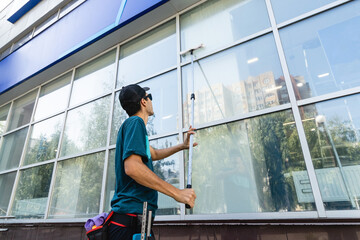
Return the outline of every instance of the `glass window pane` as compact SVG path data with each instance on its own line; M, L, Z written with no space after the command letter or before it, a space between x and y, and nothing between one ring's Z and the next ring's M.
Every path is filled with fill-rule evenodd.
M194 140L200 144L194 148L192 175L193 179L192 183L197 195L196 203L193 214L230 213L273 212L315 210L314 200L309 181L300 183L296 177L299 173L307 177L306 169L292 112L289 110L236 122L198 130Z
M10 104L8 104L0 108L0 135L4 133L5 131L7 121L6 121L7 119L10 106Z
M21 171L18 185L16 190L15 199L13 205L11 214L17 218L44 218L48 197L50 185L53 169L53 164L49 164L35 167Z
M107 173L107 177L105 195L105 204L104 211L109 212L111 209L111 201L113 197L115 190L116 181L115 170L115 148L114 150L110 150L109 155L108 168Z
M108 93L113 90L114 86L115 76L115 57L117 51L113 50L96 59L85 65L77 69L76 68L75 78L72 91L70 104L73 106L80 103L95 97Z
M360 1L353 1L346 4L316 16L290 26L280 30L281 41L282 41L293 85L297 99L303 99L317 96L355 87L360 86L360 61L358 60L360 39L360 30L359 26L360 20Z
M62 128L62 124L64 116L60 115L44 121L36 124L32 127L28 144L25 155L24 165L35 163L52 159L56 157L60 135Z
M117 92L115 95L114 107L112 120L111 133L111 137L110 144L116 144L117 139L117 135L121 125L128 117L127 113L123 109L120 104L119 97L120 92Z
M64 134L62 141L61 152L61 156L71 155L105 146L106 144L108 128L108 120L110 109L110 96L108 96L75 109L68 112Z
M181 52L198 46L202 43L205 47L196 51L195 55L199 57L204 55L210 52L235 42L240 39L270 27L270 23L267 12L265 1L261 0L230 0L226 1L208 1L185 14L181 16ZM190 59L189 54L184 57Z
M159 27L120 47L120 55L117 88L143 79L159 72L165 69L176 65L177 61L176 48L176 43L175 22L171 21Z
M179 153L176 153L165 159L153 162L154 171L160 178L178 188L180 188L180 172ZM156 212L157 215L176 215L180 214L180 204L178 203L172 198L159 192L158 201L158 209ZM172 136L164 138L150 141L151 146L156 149L162 149L174 146L178 144L179 142L178 136Z
M320 189L326 210L336 210L359 209L360 201L360 186L359 188L360 177L360 114L358 106L360 101L360 94L319 103L301 108L304 127Z
M16 174L16 172L13 172L11 173L0 175L0 187L1 191L0 200L0 216L5 216L7 213L8 206L11 195L12 190Z
M303 14L331 3L337 1L335 0L304 0L300 1L296 0L285 0L287 1L279 0L271 0L272 7L274 12L277 23L280 23Z
M41 89L40 96L37 105L34 119L37 120L44 118L44 117L52 115L61 111L65 109L67 105L70 89L71 73L69 73L55 80L48 84L44 85Z
M173 71L168 73L164 74L140 84L139 85L143 87L148 87L151 89L147 92L152 94L153 98L152 102L153 104L154 115L149 117L148 122L146 126L147 130L149 136L154 135L161 134L172 131L176 131L178 124L178 93L177 72Z
M16 128L26 124L30 122L35 102L36 94L37 94L37 90L36 90L29 93L23 97L14 101L9 122L8 131Z
M262 37L240 45L198 61L194 64L195 68L194 73L195 112L194 116L195 125L226 118L240 114L263 109L275 106L289 102L287 91L274 40L271 33ZM191 66L187 65L183 70L183 95L184 125L188 127L191 108L191 103L190 99L191 93L190 85L192 80L191 73L192 73Z
M80 157L59 162L56 171L56 177L55 184L52 196L51 207L49 215L49 218L83 218L96 216L99 212L102 181L105 153L103 152Z
M3 137L3 141L0 150L0 171L9 169L16 168L18 167L25 142L25 140L27 133L28 128L25 128L10 134Z

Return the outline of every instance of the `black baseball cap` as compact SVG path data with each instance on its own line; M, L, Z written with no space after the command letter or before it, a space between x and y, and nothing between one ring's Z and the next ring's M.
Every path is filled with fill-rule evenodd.
M145 87L140 87L139 85L135 84L131 84L123 87L122 88L120 92L119 98L121 105L126 111L129 106L133 106L135 104L139 104L141 99L146 96L146 91L147 91L151 88Z

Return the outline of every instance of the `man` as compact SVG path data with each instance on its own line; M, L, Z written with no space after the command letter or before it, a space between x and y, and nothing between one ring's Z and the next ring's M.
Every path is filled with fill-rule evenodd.
M150 88L141 88L139 85L134 84L122 87L119 98L122 107L130 117L121 125L117 139L115 161L116 183L115 193L111 203L112 209L114 213L109 229L109 239L132 239L132 234L140 232L140 227L136 220L136 216L142 214L143 202L148 202L148 209L154 213L153 218L157 207L158 191L173 198L178 202L187 204L193 207L195 202L196 195L193 189L179 189L164 181L157 176L153 171L153 166L152 161L163 159L181 150L189 148L189 136L194 133L194 129L190 127L184 143L169 148L158 150L149 146L149 142L146 130L146 125L148 121L148 117L153 115L152 95L145 92ZM198 145L195 142L194 146Z

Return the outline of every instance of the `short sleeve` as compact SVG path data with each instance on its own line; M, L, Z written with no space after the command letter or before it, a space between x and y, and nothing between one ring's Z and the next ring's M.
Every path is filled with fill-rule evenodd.
M124 141L123 146L123 154L122 159L124 160L133 154L139 155L142 157L143 161L147 161L148 157L147 158L146 137L146 132L144 124L142 120L143 119L137 118L128 125L124 131L123 140Z

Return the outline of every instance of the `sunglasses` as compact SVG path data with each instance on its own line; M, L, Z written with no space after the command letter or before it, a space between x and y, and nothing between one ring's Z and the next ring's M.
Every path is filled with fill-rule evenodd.
M152 99L152 94L150 93L144 97L142 98L146 100L148 97L152 102L153 97Z

